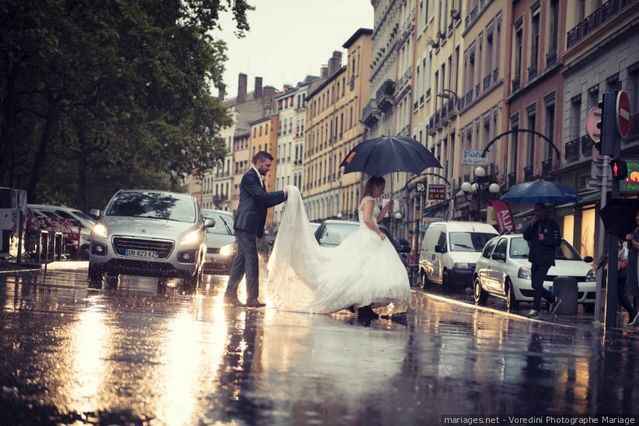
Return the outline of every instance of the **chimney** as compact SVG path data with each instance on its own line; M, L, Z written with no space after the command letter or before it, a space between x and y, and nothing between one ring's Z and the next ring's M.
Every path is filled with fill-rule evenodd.
M327 65L323 65L321 68L321 72L320 73L321 79L326 79L328 76L328 67Z
M342 52L340 51L334 51L332 56L335 61L336 71L340 69L342 65Z
M247 75L243 73L239 73L238 78L238 85L237 102L240 103L244 102L246 100L247 92Z
M255 98L259 98L262 97L263 93L263 89L262 84L263 86L263 81L262 77L255 77L255 81L254 96Z
M277 90L272 86L265 86L263 89L263 96L269 98L271 98L276 94Z
M223 101L226 95L226 85L221 83L218 87L218 99L221 101Z

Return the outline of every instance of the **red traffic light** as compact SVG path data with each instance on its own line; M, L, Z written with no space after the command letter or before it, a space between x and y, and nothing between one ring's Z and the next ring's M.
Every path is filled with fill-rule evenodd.
M613 179L618 180L622 180L626 179L628 174L626 161L616 159L611 161L610 165L611 167L612 175Z

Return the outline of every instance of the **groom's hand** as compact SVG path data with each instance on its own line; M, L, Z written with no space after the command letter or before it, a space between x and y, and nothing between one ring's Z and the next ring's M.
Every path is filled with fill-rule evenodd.
M288 195L288 187L284 187L283 190L284 193L287 197Z

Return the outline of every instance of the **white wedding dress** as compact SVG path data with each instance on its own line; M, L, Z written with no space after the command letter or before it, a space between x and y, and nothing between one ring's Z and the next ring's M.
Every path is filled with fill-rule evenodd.
M410 286L406 269L393 246L387 239L383 240L366 226L362 219L362 202L359 207L360 227L345 238L341 244L334 248L321 247L315 239L297 187L288 186L288 202L281 220L277 237L268 264L268 277L265 290L268 305L284 310L317 313L332 313L346 308L370 305L390 307L390 312L406 310L410 299Z

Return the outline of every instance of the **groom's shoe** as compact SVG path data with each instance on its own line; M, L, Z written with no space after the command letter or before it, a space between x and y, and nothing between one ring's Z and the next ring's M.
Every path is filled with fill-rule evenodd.
M378 318L379 316L371 307L370 305L366 306L365 306L358 309L358 317L363 318L372 318L370 319Z
M265 304L261 303L258 301L248 301L245 306L249 308L262 308L266 306Z

